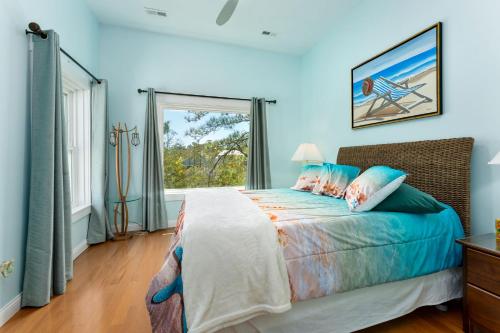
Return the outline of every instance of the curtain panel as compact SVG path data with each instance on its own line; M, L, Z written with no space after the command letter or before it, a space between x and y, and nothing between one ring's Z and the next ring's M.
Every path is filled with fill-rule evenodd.
M22 306L42 306L48 304L52 294L61 294L65 292L66 282L72 278L73 271L71 233L71 212L69 170L67 151L67 131L63 105L59 37L54 31L48 31L48 36L45 40L38 36L30 35L30 99L29 103L31 110L31 166L28 223Z
M270 168L268 146L267 131L266 108L266 100L262 98L252 98L251 104L250 117L249 144L249 150L247 166L247 189L266 189L271 187L271 183Z
M156 95L154 89L149 88L147 98L146 114L144 135L143 160L143 184L142 189L143 219L143 229L151 232L159 229L163 229L167 228L168 224L164 195L163 168L159 130L158 127L158 120L156 100Z
M108 206L109 183L108 166L108 129L109 125L108 116L108 84L106 80L101 80L100 84L95 81L92 82L91 91L91 214L88 227L87 240L88 244L97 244L113 238L112 230L109 223Z

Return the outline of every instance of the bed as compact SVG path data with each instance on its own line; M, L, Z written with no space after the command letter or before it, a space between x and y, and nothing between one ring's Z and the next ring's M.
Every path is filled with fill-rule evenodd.
M420 306L438 304L461 296L460 247L453 241L470 232L470 204L469 200L470 160L473 138L454 139L340 148L337 163L357 166L364 170L373 165L385 165L404 170L409 174L406 182L430 194L448 206L442 213L423 215L381 212L351 213L343 200L284 189L260 191L244 191L239 193L203 191L192 197L187 196L183 212L179 217L177 232L163 267L153 280L146 299L154 332L181 332L189 327L189 331L262 332L348 332L370 326L405 314ZM261 273L258 267L267 263L266 274L258 276L264 286L247 283L241 289L251 286L251 292L265 291L275 295L281 280L267 278L281 273L273 266L285 265L287 277L286 286L290 292L277 295L291 298L291 310L285 303L230 317L209 326L196 325L195 312L203 314L198 318L205 318L218 294L226 292L224 287L237 280L238 275L228 268L223 264L231 264L233 249L227 245L229 239L248 245L242 248L257 249L251 256L253 270L249 274ZM271 240L247 240L237 229L239 225L218 229L224 222L211 223L214 219L231 223L235 220L253 222L257 217L271 221L280 247L277 259L270 264L267 255L261 262L254 258ZM190 243L185 239L194 239L200 257L216 248L228 246L220 252L224 262L210 262L211 258L189 265L187 248L180 246ZM194 221L205 220L200 229L205 238L195 237ZM202 296L213 284L220 287L210 291L206 308L198 306L205 301ZM242 268L242 280L247 281L246 268ZM189 278L196 275L197 281L188 285ZM270 223L257 223L259 228ZM201 296L196 299L193 290ZM163 292L170 296L161 298ZM221 236L218 241L209 242Z

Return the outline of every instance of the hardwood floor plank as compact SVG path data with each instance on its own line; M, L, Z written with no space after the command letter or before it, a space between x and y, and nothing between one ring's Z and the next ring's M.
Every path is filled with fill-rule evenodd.
M397 319L384 323L362 330L358 331L358 333L421 333L454 333L463 332L462 328L461 305L459 301L448 302L449 310L445 312L440 311L432 306L421 308L407 315Z
M0 329L0 333L14 332L61 333L70 332L74 333L101 332L112 333L116 332L139 333L150 332L151 328L144 300L151 279L161 266L170 242L171 233L160 231L154 233L134 236L131 240L113 242L92 246L75 261L74 278L69 284L65 295L54 297L49 305L42 308L24 308ZM449 312L442 312L432 307L425 307L401 318L360 331L360 333L373 333L377 332L392 333L442 333L453 333L462 332L460 303L451 303Z

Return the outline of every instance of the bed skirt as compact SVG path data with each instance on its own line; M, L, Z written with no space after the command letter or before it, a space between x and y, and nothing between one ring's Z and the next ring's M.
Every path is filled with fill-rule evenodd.
M352 332L403 316L422 306L439 304L462 297L462 268L453 268L435 273L410 279L383 284L301 302L292 305L292 309L282 314L260 316L238 325L221 330L219 333L304 333L334 333Z

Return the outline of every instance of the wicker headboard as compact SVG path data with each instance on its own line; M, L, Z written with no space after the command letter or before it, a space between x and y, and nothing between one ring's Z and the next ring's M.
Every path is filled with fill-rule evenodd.
M440 201L452 206L460 217L466 235L470 235L470 163L474 138L457 138L451 139L388 144L351 147L340 147L336 163L359 166L363 171L371 166L378 165L385 165L406 171L408 176L405 182L433 196Z

